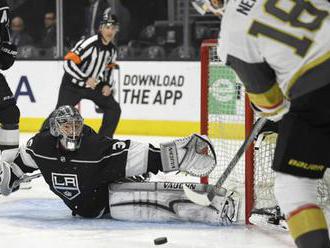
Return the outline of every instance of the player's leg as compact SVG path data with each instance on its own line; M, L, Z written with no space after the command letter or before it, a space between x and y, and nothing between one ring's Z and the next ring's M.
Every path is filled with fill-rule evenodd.
M1 125L0 130L0 150L4 150L8 149L17 148L19 144L19 121L20 113L19 109L16 104L16 101L11 90L10 89L6 80L4 76L0 74L0 121Z
M64 76L63 77L62 82L60 88L58 96L58 100L56 105L56 109L57 108L64 105L69 105L74 106L83 98L86 93L87 89L84 89L74 84Z
M326 220L322 210L317 203L316 195L317 179L322 178L326 168L330 166L330 156L329 152L330 138L330 101L329 97L330 93L330 87L328 86L319 90L294 100L293 99L290 111L282 120L279 127L279 134L275 154L273 169L277 171L275 182L275 194L281 208L287 217L290 232L296 243L299 248L313 247L317 248L330 247L329 235Z
M225 225L230 224L237 221L238 205L238 195L234 193L226 196L222 195L217 195L214 200L211 206L204 207L193 203L187 199L182 188L184 183L170 182L153 182L149 183L129 183L111 184L109 188L110 193L109 198L110 213L112 218L120 220L131 221L165 222L168 221L188 221L201 222L210 224ZM195 183L187 183L188 186L201 193L207 193L207 185Z
M56 109L61 106L65 105L69 105L74 106L79 103L82 98L83 98L84 92L86 89L79 88L79 86L73 85L71 81L69 80L64 76L63 77L62 81L58 95L58 98L55 110ZM49 129L49 120L50 116L48 116L41 126L40 131L47 130Z
M88 96L88 99L92 100L103 112L103 117L101 126L98 133L106 136L112 138L114 134L118 124L121 114L121 108L119 104L114 98L112 95L108 96L103 96L102 93L102 85L99 85L95 90L90 92Z

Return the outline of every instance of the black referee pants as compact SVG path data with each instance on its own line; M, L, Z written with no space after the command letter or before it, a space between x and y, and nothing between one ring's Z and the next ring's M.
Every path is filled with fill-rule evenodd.
M83 99L88 99L94 102L103 112L103 117L102 124L98 133L112 138L118 124L120 117L121 113L121 109L119 103L115 101L113 95L107 96L102 95L102 89L105 84L99 84L94 90L89 88L85 88L78 86L74 84L64 76L60 87L58 99L57 103L56 108L63 105L70 105L74 106L79 103Z

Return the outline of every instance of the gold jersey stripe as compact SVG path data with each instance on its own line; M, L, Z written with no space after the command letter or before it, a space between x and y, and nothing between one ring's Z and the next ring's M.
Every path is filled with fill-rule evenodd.
M276 83L267 91L262 93L258 93L258 94L248 92L248 94L250 101L254 103L256 105L263 108L268 108L270 109L278 105L282 102L284 97L282 92L280 88L279 87L278 83Z
M303 209L299 212L289 218L288 223L289 228L291 236L295 239L304 234L314 231L323 229L327 229L327 224L323 213L321 209L313 207L314 208L307 208Z
M288 96L290 91L293 86L301 76L303 76L305 73L321 64L330 59L330 51L327 52L327 53L321 56L305 65L296 72L290 80L289 83L286 94ZM317 80L316 78L315 80Z

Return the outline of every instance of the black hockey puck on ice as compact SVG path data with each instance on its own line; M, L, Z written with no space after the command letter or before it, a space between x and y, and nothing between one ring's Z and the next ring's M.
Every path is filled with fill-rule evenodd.
M166 243L167 243L167 238L165 237L160 237L155 239L154 240L154 244L156 245L160 245Z

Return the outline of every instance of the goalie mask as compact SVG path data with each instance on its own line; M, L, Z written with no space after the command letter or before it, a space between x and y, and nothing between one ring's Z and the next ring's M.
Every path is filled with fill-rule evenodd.
M58 108L50 118L49 121L50 128L50 132L54 137L58 137L61 144L65 150L72 151L79 149L81 141L81 137L83 126L83 119L77 109L72 106L66 105L67 106L62 106Z

